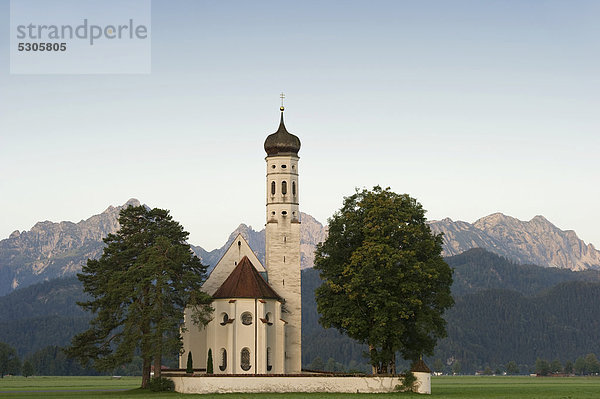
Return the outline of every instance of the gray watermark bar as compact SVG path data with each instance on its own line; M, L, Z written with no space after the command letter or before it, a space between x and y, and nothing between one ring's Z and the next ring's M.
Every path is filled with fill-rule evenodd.
M151 73L151 0L10 0L10 70L12 74L146 74Z

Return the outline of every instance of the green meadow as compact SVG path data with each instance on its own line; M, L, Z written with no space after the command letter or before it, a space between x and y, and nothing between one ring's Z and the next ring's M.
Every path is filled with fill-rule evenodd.
M236 399L257 398L282 399L286 398L324 398L331 399L361 397L367 397L379 399L390 398L423 398L456 399L460 398L497 399L501 398L514 399L600 399L600 377L539 378L535 377L505 377L461 376L459 377L432 377L432 396L402 393L382 394L246 394L196 395L186 395L174 393L156 393L138 389L141 378L127 377L116 379L108 377L30 377L26 379L22 377L6 377L0 380L0 398L99 398L103 399L122 398L171 398L200 396L204 398Z

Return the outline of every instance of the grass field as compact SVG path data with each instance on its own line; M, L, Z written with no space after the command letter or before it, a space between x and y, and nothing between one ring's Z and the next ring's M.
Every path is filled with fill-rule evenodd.
M600 377L541 378L531 377L500 377L461 376L459 377L432 377L432 396L399 393L387 394L242 394L198 395L203 398L236 399L252 399L256 398L279 399L319 398L334 399L364 397L377 399L398 398L422 398L451 399L466 398L489 399L593 399L600 398ZM83 398L87 399L94 398L108 399L119 398L142 398L149 397L153 399L168 398L187 398L197 396L172 393L155 393L138 389L141 378L129 377L114 379L107 377L30 377L26 379L21 377L7 377L0 380L0 398Z

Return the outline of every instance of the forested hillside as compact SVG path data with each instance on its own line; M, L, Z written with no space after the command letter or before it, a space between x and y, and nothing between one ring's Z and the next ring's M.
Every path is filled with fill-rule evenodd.
M454 282L452 290L457 304L445 315L448 325L448 336L437 345L434 357L427 359L432 364L434 359L440 359L450 368L453 364L460 363L462 372L473 372L489 366L493 369L502 368L510 361L515 361L525 373L533 367L538 357L565 362L590 353L600 353L600 273L596 271L575 272L568 270L516 264L482 249L474 249L445 260L454 268ZM361 353L367 349L333 330L325 330L319 326L313 292L320 283L317 270L304 270L303 275L303 364L311 364L317 356L326 361L330 357L347 367L357 362L364 363Z
M501 368L510 361L515 361L524 373L532 368L538 357L565 362L590 353L600 353L600 274L596 271L574 272L562 269L517 265L489 252L476 249L445 259L454 269L454 284L452 288L457 303L446 315L449 336L440 342L433 357L426 360L432 365L437 358L449 369L460 363L462 372L472 372L486 367ZM17 290L10 294L0 298L0 340L16 348L21 358L29 358L49 373L70 374L91 374L66 358L56 347L66 345L74 334L85 329L91 317L74 303L85 299L80 283L75 277L53 280ZM326 368L332 370L368 370L363 354L365 347L340 334L335 330L324 330L318 323L314 290L322 283L315 269L302 270L303 342L303 367ZM120 373L136 372L136 365L123 369Z

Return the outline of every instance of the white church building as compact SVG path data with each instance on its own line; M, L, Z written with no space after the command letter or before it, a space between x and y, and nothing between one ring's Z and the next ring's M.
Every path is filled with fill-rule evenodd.
M190 310L186 311L183 345L184 352L180 358L180 368L186 367L188 353L192 353L194 368L206 369L209 350L212 354L213 370L214 374L299 374L301 370L301 296L299 195L298 168L300 139L287 131L284 122L282 105L279 129L265 139L264 146L266 153L266 265L262 264L242 236L238 235L208 277L203 286L203 290L213 297L213 319L205 326L198 326L191 323Z

